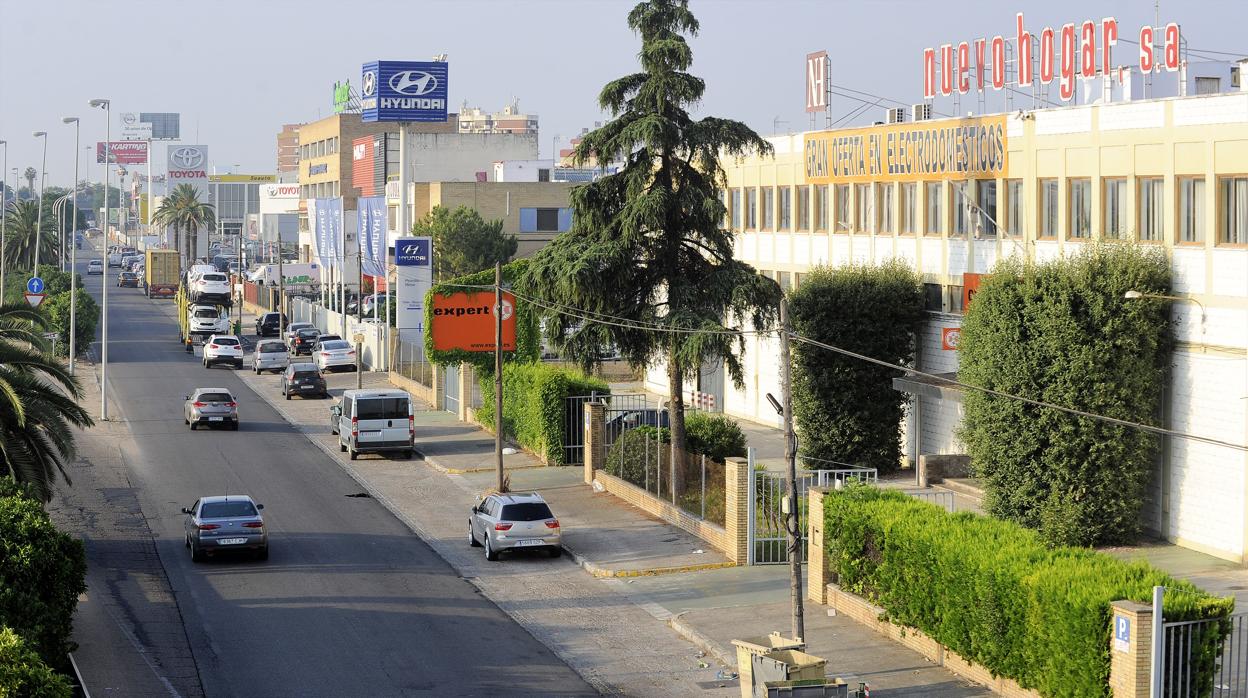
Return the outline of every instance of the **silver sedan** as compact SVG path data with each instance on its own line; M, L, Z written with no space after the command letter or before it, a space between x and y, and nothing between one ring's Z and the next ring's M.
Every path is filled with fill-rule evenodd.
M263 561L268 558L268 539L264 522L259 512L264 507L245 495L202 497L190 507L181 509L186 516L184 527L186 547L190 549L192 560L197 562L217 553L247 551Z
M239 423L237 401L227 388L199 388L187 396L184 405L184 421L193 431L200 425L215 426L219 425L237 431Z

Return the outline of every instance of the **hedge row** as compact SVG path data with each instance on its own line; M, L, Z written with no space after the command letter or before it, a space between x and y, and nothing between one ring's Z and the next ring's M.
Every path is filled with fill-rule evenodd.
M537 363L531 364L510 363L503 366L503 421L505 432L525 448L544 458L550 464L561 465L566 463L564 446L568 427L577 428L584 422L569 413L568 397L593 394L610 394L609 384L578 372ZM480 376L483 405L476 411L479 422L498 428L494 413L494 378L492 374Z
M66 676L56 673L43 662L39 656L19 635L9 628L0 626L0 696L18 698L68 698L73 694L70 682Z
M825 535L830 568L842 587L883 607L893 622L919 629L962 656L1045 696L1109 696L1111 602L1122 599L1150 603L1153 585L1166 585L1165 615L1169 621L1225 617L1233 610L1234 599L1213 597L1186 582L1175 579L1143 563L1128 563L1084 548L1048 548L1034 531L1009 522L969 513L953 514L895 491L856 485L825 497ZM1196 650L1199 688L1208 688L1223 634L1207 633Z
M49 319L49 330L57 332L56 356L68 356L70 330L71 274L59 270L56 266L40 265L38 274L45 282L45 298L38 308ZM75 322L76 350L80 357L88 351L95 335L100 316L99 306L90 294L83 291L81 275L75 275L78 291L74 296L76 301ZM9 275L6 281L5 298L13 302L20 302L30 272L20 272Z

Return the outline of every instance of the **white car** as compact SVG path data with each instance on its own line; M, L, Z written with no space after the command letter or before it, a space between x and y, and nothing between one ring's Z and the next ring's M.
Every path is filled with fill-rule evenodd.
M125 256L134 255L136 251L133 247L119 247L110 252L107 257L107 263L109 267L121 266L122 260Z
M232 290L227 276L223 273L211 272L198 276L191 287L191 296L197 302L214 302L227 304L231 302L232 296Z
M347 367L351 370L355 370L356 362L356 354L350 343L344 340L331 340L319 344L314 353L314 360L319 369L323 371L329 371L337 367Z
M243 348L239 338L231 335L215 335L210 336L204 345L203 354L203 364L205 368L210 368L217 363L227 363L238 369L243 368Z
M93 275L97 274L102 275L104 274L104 263L100 260L92 260L88 262L87 269L87 275Z
M222 313L218 307L210 305L192 305L188 310L188 320L191 334L223 334L229 332L229 320L228 315Z
M282 341L273 339L259 341L257 345L253 360L253 369L256 375L266 370L271 370L279 372L283 371L289 363L289 359L286 346Z

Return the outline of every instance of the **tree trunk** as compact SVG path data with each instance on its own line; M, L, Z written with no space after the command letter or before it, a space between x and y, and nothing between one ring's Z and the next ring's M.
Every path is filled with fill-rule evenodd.
M683 455L686 449L686 435L683 399L683 372L677 361L675 339L669 347L668 363L669 393L671 397L669 403L670 448L672 501L676 503L685 486L684 460Z

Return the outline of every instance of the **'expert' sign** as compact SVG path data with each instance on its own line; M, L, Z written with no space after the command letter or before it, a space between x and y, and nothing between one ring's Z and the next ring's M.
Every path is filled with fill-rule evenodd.
M440 351L458 350L471 351L495 351L496 314L495 293L490 291L458 292L447 295L432 293L432 327L433 349ZM502 302L502 351L515 351L516 333L514 312L515 302L513 294L504 292Z

